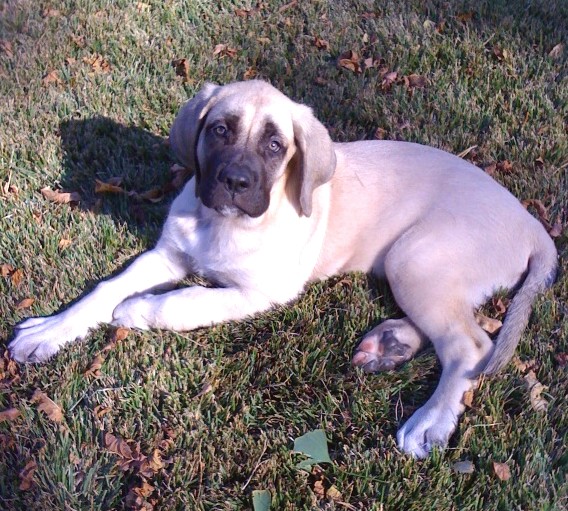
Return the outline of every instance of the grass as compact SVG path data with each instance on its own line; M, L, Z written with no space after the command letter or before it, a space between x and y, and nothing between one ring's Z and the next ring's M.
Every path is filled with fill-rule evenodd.
M568 43L568 4L562 0L371 1L245 2L68 0L37 2L17 0L0 5L0 210L0 262L21 270L22 279L0 278L0 339L9 340L14 325L25 317L53 313L155 242L173 194L158 203L136 203L129 196L95 196L94 180L122 176L125 189L143 191L168 183L171 160L163 143L178 107L206 81L223 83L255 74L313 108L338 141L372 138L378 127L385 138L418 141L457 153L476 145L467 157L482 166L510 160L512 172L497 171L494 176L521 199L539 199L548 209L550 219L565 222L568 205L568 106L567 49L558 57L548 55L558 43ZM568 430L566 353L568 349L566 233L556 239L563 271L555 287L538 301L518 351L521 360L535 360L537 378L545 385L549 408L543 415L532 410L523 375L513 365L480 387L448 449L420 462L399 454L394 439L396 428L433 392L440 369L431 349L393 373L366 375L350 367L350 357L358 337L378 321L399 313L386 287L361 275L348 275L310 286L298 302L250 320L184 334L164 332L132 333L108 353L97 376L83 374L113 333L105 327L93 332L88 341L66 348L48 365L5 368L0 385L0 409L17 408L21 414L13 421L0 422L0 510L108 510L112 509L217 510L251 509L253 490L270 489L273 509L442 510L561 510L567 508ZM299 456L291 454L294 438L317 427L326 430L333 463L310 475L295 468ZM378 67L356 73L336 67L337 57L347 49L378 60L401 77L416 73L429 79L427 87L409 90L402 82L385 91ZM107 446L105 432L129 441L145 455L160 452L163 463L143 477L136 462L120 470L121 457ZM81 192L80 207L48 203L38 191L45 186ZM64 420L56 424L30 400L35 389L41 389L63 409ZM341 492L335 499L317 494L318 477ZM32 460L36 463L30 489L21 489L23 468ZM493 462L508 463L512 478L503 482L494 475ZM176 76L171 60L187 58L188 80ZM453 463L472 460L473 474L455 473ZM236 55L212 55L218 43L236 49ZM16 305L29 296L36 302L20 311ZM328 41L329 47L315 47L314 36ZM57 70L57 79L44 78Z

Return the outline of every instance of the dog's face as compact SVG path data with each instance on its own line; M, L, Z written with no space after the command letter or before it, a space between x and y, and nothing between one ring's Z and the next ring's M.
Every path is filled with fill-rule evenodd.
M292 101L265 82L254 81L223 86L207 85L184 106L174 123L170 136L171 145L179 159L189 168L195 170L195 192L205 206L224 216L237 216L259 217L267 211L274 197L275 184L288 180L298 184L295 186L299 213L309 216L311 212L311 197L314 189L331 178L335 165L335 153L326 129L313 116L308 108Z

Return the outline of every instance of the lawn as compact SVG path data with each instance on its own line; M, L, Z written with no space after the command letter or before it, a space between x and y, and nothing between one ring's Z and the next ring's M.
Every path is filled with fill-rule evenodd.
M451 0L238 2L216 1L7 0L0 9L0 356L15 324L28 316L52 314L153 245L176 191L166 139L177 109L207 81L222 83L254 77L267 80L293 98L310 105L337 141L380 138L421 142L454 152L482 167L523 201L549 227L561 256L561 273L555 287L538 299L514 362L498 375L481 382L448 449L423 460L414 460L396 450L395 430L433 391L441 369L431 348L395 372L367 375L349 365L358 338L380 320L401 315L385 284L356 273L309 286L297 302L246 321L178 335L167 331L119 332L103 326L44 365L18 366L5 355L0 362L0 510L247 510L269 490L273 510L562 510L568 508L568 406L567 235L568 181L568 3L564 0ZM295 439L318 428L326 432L331 461L300 470L302 455L293 453ZM505 296L486 305L485 313L498 318L504 313ZM96 181L121 187L122 193L103 192ZM531 379L543 385L540 401L529 389Z

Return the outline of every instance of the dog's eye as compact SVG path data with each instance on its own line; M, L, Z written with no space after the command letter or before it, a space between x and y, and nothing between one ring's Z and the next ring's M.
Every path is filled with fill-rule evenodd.
M216 135L221 136L225 136L227 132L227 128L223 125L218 125L213 127L213 131Z
M279 152L281 150L282 146L278 141L274 140L272 140L269 145L270 150L275 153Z

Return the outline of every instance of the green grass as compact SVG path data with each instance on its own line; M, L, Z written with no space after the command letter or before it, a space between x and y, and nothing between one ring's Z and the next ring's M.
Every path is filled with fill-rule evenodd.
M563 0L384 1L300 1L289 5L271 0L257 4L195 0L144 3L76 0L41 2L22 0L0 4L0 40L10 42L0 47L0 181L16 187L0 195L0 261L24 272L21 283L0 276L0 339L9 340L14 325L24 317L55 312L155 242L172 194L163 202L138 204L126 196L95 196L94 180L122 175L126 189L142 191L168 183L171 160L163 143L178 107L206 81L225 83L254 73L314 109L338 141L370 138L381 127L387 138L422 142L456 153L475 145L471 158L481 166L509 159L514 171L494 176L521 199L539 199L547 206L552 220L566 221L568 202L568 47L558 59L548 55L558 43L568 44L568 4ZM16 407L22 414L12 422L0 422L0 510L103 510L133 508L212 510L252 509L252 490L270 489L274 509L439 510L561 510L567 508L568 376L560 356L568 351L566 233L556 239L563 271L555 287L538 301L518 352L522 360L534 359L550 405L545 415L533 411L521 372L511 365L497 377L483 383L446 451L417 462L397 452L395 430L433 392L440 369L431 349L393 373L365 375L348 364L358 337L380 320L400 314L386 287L361 275L348 275L310 286L298 302L250 320L184 334L164 332L133 333L109 352L97 377L83 374L112 333L102 327L86 341L65 349L48 365L19 367L19 379L0 382L0 410ZM327 430L332 465L322 465L326 483L341 491L340 503L315 495L315 478L294 468L299 458L291 453L294 438L317 427ZM130 440L146 455L159 448L166 465L145 478L154 488L136 506L127 494L142 481L136 467L121 472L118 457L105 447L105 432ZM390 71L427 76L428 87L410 91L401 83L384 92L377 67L358 74L336 67L337 56L347 50L382 59ZM84 200L78 208L48 203L38 191L46 185L80 192ZM63 408L64 422L55 424L29 400L38 387ZM31 459L38 463L30 490L20 490L20 472ZM94 73L84 59L99 54L111 65L109 73ZM493 474L492 462L508 462L512 477L503 483ZM189 81L176 76L171 60L188 59ZM452 463L471 459L476 470L471 474L455 474ZM235 58L212 56L217 43L237 49ZM36 299L30 309L16 311L16 305L28 296ZM60 82L44 84L42 77L57 69ZM314 46L315 35L329 42L329 49ZM234 8L251 8L248 16L237 16ZM495 46L506 52L500 61L495 55ZM60 248L60 239L71 239L71 246Z

